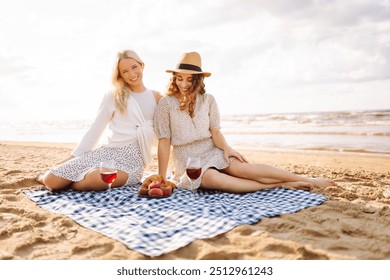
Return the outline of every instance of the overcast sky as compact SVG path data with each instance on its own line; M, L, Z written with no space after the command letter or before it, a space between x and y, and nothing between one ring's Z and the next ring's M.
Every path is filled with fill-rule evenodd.
M323 0L199 0L195 1L177 0L68 0L64 1L46 0L0 0L0 119L90 119L94 117L102 96L110 89L110 80L116 52L126 48L135 50L145 62L144 80L147 87L164 93L170 76L164 70L174 67L183 52L198 51L202 56L204 70L212 72L212 76L206 79L206 90L216 97L222 114L318 111L371 109L390 109L390 0L345 0L341 1Z

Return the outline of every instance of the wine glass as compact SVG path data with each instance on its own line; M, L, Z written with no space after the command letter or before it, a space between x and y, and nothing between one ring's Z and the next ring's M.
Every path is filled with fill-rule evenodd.
M107 161L102 161L100 164L100 174L102 181L109 185L108 186L108 188L111 196L111 189L112 183L116 180L117 176L117 172L116 165L114 160L105 160Z
M193 186L194 181L200 177L202 169L201 163L201 159L198 157L189 157L187 161L186 168L186 172L187 176L191 182L191 191L194 192L194 184Z

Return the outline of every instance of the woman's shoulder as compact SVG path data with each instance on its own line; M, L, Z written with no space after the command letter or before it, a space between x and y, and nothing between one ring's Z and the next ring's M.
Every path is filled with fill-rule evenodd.
M154 90L150 90L152 93L157 103L158 104L160 100L163 96L162 95L159 91Z
M167 104L173 104L175 97L173 96L166 95L162 95L160 99L159 105L160 103Z
M210 103L216 102L215 101L215 99L213 95L209 93L204 93L203 97L205 101L206 101Z
M173 100L175 97L172 95L163 94L162 97L162 99L171 100Z

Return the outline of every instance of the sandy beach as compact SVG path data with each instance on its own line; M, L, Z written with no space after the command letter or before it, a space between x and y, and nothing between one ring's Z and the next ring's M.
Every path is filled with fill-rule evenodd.
M71 259L95 260L106 259L116 260L121 259L141 260L146 259L190 260L197 259L267 259L271 260L292 259L346 259L350 260L383 259L390 259L390 157L384 157L351 153L294 152L242 151L251 162L259 162L282 167L299 174L333 179L338 183L338 187L316 188L312 191L325 195L329 200L319 206L308 208L293 214L287 214L276 217L264 219L254 225L241 225L228 232L209 239L197 240L182 248L155 258L148 257L126 247L122 243L80 226L70 218L43 210L23 194L22 190L43 188L34 179L38 172L46 170L56 162L66 157L75 145L66 144L16 142L0 142L0 259L6 260ZM156 169L156 160L150 169Z

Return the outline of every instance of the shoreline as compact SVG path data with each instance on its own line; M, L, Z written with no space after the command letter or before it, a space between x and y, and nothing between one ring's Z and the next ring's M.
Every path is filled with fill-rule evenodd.
M209 239L197 240L184 247L156 258L147 257L126 247L121 243L95 232L82 227L69 218L43 210L21 192L25 189L39 189L43 187L34 180L37 173L47 169L56 162L66 157L76 144L72 143L59 143L0 141L0 259L86 259L90 260L103 259L164 259L169 260L218 259L268 259L272 260L293 259L349 259L353 260L376 259L390 259L390 168L390 158L380 156L338 153L309 152L259 151L239 149L251 162L268 164L287 169L298 174L316 177L323 177L336 180L338 187L316 188L312 191L324 195L329 199L321 205L302 210L298 212L265 219L251 225L241 225L228 232ZM148 170L156 170L156 156Z
M363 152L353 151L344 151L326 150L305 148L303 149L294 149L272 148L264 148L246 147L238 145L233 147L240 151L251 153L249 152L277 153L298 154L319 155L342 156L370 157L379 158L390 158L390 153ZM75 148L78 143L76 142L62 142L28 141L0 140L0 144L10 145L43 147L47 146L54 147L62 146L67 147L71 149Z

